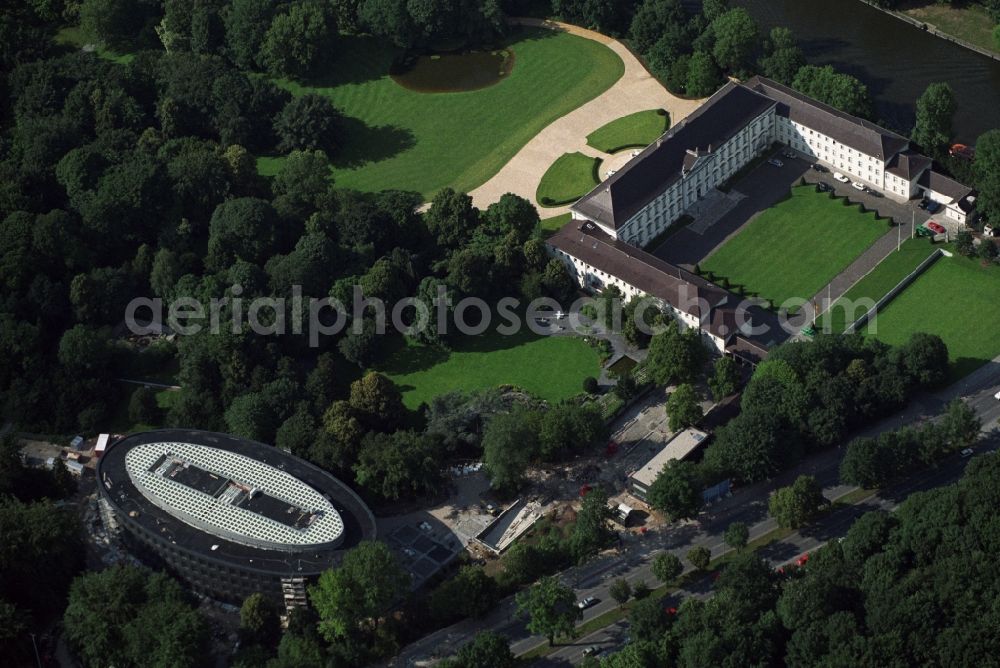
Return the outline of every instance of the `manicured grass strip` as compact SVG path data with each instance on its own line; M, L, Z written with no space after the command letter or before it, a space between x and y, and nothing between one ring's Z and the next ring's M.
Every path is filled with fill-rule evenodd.
M395 382L403 392L404 403L412 409L436 396L455 390L470 391L511 384L549 401L558 401L581 393L583 378L600 374L600 355L580 338L571 336L538 336L524 326L516 335L504 336L494 331L477 336L464 336L451 342L453 350L449 352L415 344L402 345L377 367Z
M543 219L541 221L540 227L543 238L547 238L559 230L572 219L572 214L567 213L549 218Z
M886 221L876 221L874 212L861 214L855 205L844 206L842 199L832 200L825 194L817 193L812 185L792 188L791 196L765 211L700 265L702 270L714 272L716 282L726 278L732 286L742 286L746 292L771 300L777 306L792 298L811 299L831 280L888 230Z
M894 251L867 275L850 288L845 294L835 301L831 309L820 316L817 323L819 331L830 333L842 333L849 324L866 313L872 304L856 302L862 299L869 299L876 302L886 294L911 272L936 249L926 239L918 238L905 240L899 251Z
M374 192L390 188L419 192L427 199L446 185L467 192L487 181L534 136L553 121L601 94L624 74L623 61L603 44L573 35L541 29L514 30L507 44L517 60L510 74L494 86L475 91L452 93L421 93L401 87L388 76L389 67L398 52L384 40L362 37L342 36L340 55L330 63L328 79L307 85L285 80L276 82L295 94L314 93L329 97L345 117L342 146L331 158L335 167L333 176L338 186ZM265 168L272 172L276 165L264 163Z
M955 256L941 258L904 291L889 303L867 328L866 332L889 344L896 345L904 343L913 332L928 332L940 336L948 347L952 370L952 380L959 379L1000 354L1000 341L995 334L1000 330L1000 267L994 264L984 267L979 260Z
M543 206L558 206L573 202L589 192L599 183L598 172L601 161L578 152L561 155L544 174L536 191L536 200Z
M646 147L664 133L669 128L669 117L664 110L648 110L631 114L615 120L605 125L587 136L587 143L594 148L606 153L613 153L629 148Z

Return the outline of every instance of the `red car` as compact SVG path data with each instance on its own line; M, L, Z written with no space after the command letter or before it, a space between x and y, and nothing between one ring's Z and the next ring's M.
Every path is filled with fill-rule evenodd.
M925 225L926 228L930 230L936 234L942 234L946 233L946 229L941 225L933 221L928 221Z
M801 567L805 565L808 561L810 556L809 553L805 553L796 560L796 564Z
M585 497L592 489L591 485L585 484L580 488L579 493L580 497Z

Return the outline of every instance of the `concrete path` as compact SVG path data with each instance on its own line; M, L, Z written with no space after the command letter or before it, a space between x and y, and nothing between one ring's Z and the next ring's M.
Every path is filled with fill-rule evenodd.
M624 74L612 87L596 98L553 122L532 139L491 179L471 192L475 206L483 209L510 191L536 204L544 219L568 212L569 206L542 208L535 199L536 190L544 173L563 154L577 151L596 157L602 155L585 145L587 135L613 120L635 112L659 108L668 110L671 125L675 125L700 105L702 100L685 100L671 94L648 72L634 55L620 42L602 34L565 23L528 18L514 18L512 23L566 32L602 43L619 55L625 66Z
M897 245L903 241L909 240L909 230L904 231L900 225L890 229L828 284L821 289L812 299L812 303L819 305L819 314L826 311L856 283L866 276L873 270L889 255L897 250ZM928 257L933 250L929 247L927 253Z

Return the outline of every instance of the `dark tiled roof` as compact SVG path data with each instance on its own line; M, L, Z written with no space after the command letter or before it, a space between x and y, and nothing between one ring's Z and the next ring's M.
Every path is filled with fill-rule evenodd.
M747 80L746 86L778 102L778 113L796 122L827 135L847 146L883 160L888 160L908 146L909 142L906 138L865 120L843 112L772 80L757 76Z
M768 348L786 339L788 335L780 326L775 314L755 306L746 307L745 314L737 312L744 299L719 287L703 278L660 259L638 248L609 236L592 223L585 221L572 221L546 241L549 245L633 286L647 294L660 298L675 308L699 319L704 329L725 341L733 343L745 338L758 357L763 358ZM754 335L747 331L744 335L741 325L768 329L766 334Z
M673 127L615 174L571 207L584 216L614 229L622 225L671 185L682 177L682 171L693 166L698 156L706 155L730 139L774 104L771 100L740 85L728 83L693 113Z
M972 188L964 185L938 172L931 170L926 170L920 178L918 184L923 187L950 198L961 205L969 195L973 193Z
M919 175L932 164L931 159L916 152L911 150L907 150L899 153L891 160L886 169L890 173L905 179L910 180Z

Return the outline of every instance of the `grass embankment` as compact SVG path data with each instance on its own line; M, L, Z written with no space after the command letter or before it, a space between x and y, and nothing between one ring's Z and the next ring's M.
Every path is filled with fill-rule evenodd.
M810 185L794 187L790 196L767 210L748 224L733 238L700 265L703 270L713 272L716 283L726 278L733 287L741 286L746 292L768 299L777 306L792 298L811 299L876 240L888 231L887 221L876 221L874 212L860 213L856 205L844 206L842 199L831 199Z
M938 2L910 2L901 12L922 22L930 24L942 32L992 52L1000 53L1000 49L993 37L994 22L982 5L971 3L963 3L958 7Z
M848 290L845 294L836 300L831 308L817 319L817 330L828 333L842 333L849 324L868 311L871 306L886 294L909 274L936 249L925 239L917 238L905 240L899 251L894 251L869 273Z
M436 396L455 390L470 391L510 384L521 388L545 400L558 401L581 393L583 378L600 375L600 354L577 336L538 336L523 326L517 334L505 336L493 331L477 336L466 336L452 342L453 350L446 351L415 344L402 345L377 366L377 370L387 375L401 388L405 405L414 408Z
M664 110L648 110L631 114L615 120L605 125L587 136L587 144L596 149L605 153L613 153L630 148L644 148L661 136L669 127L669 117Z
M387 72L398 52L383 40L344 36L342 55L330 64L328 78L305 85L281 79L276 82L294 94L315 93L329 97L345 117L344 144L333 157L333 177L339 186L367 191L391 188L420 192L428 199L445 186L468 192L492 177L517 151L548 124L604 92L624 74L624 64L614 52L597 42L567 34L540 29L515 30L507 44L517 58L512 72L496 85L475 91L451 93L420 93L395 84ZM267 175L280 169L281 157L261 158L258 168Z
M575 201L592 190L599 182L599 172L601 161L578 152L561 155L544 174L536 190L536 200L544 207L550 207L564 205Z
M941 258L890 303L864 331L891 345L903 344L913 332L928 332L940 336L948 346L952 371L951 380L959 379L1000 354L1000 342L995 335L1000 329L1000 266L993 264L984 267L979 259L969 259L956 255Z

